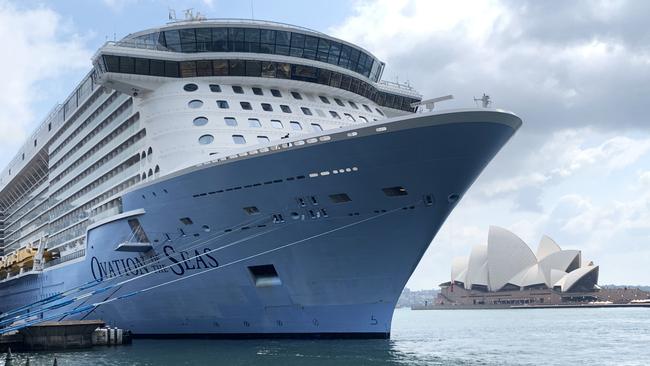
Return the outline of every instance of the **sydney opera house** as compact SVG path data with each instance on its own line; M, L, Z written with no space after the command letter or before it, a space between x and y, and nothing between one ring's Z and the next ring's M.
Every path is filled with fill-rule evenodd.
M513 233L503 228L492 226L489 230L487 245L475 245L468 257L455 258L452 263L451 280L440 285L441 291L435 303L443 305L508 305L553 304L572 302L594 301L598 299L597 293L599 289L597 285L599 267L584 259L580 250L564 250L548 236L543 236L535 253L522 239Z

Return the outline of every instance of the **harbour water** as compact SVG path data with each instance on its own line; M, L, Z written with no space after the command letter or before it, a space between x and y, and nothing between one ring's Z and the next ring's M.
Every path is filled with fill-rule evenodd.
M392 338L388 340L263 340L237 341L207 340L135 340L133 345L109 348L97 347L90 350L49 353L16 354L12 366L23 365L28 356L32 365L51 365L55 356L59 365L263 365L442 365L450 366L467 365L648 365L650 361L650 308L634 309L547 309L525 310L452 310L418 311L399 309L395 312Z

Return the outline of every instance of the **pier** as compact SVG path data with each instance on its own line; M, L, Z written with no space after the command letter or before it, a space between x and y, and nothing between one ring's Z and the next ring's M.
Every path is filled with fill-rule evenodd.
M70 321L47 322L27 327L16 332L0 336L0 351L5 352L9 349L16 351L26 351L88 348L99 345L114 345L131 344L130 332L115 328L106 328L106 323L101 320L68 320Z

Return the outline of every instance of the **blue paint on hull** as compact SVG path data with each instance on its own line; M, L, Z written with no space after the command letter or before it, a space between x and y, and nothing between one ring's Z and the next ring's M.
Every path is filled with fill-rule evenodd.
M403 288L443 222L471 184L518 127L519 118L501 112L477 112L468 116L461 113L419 117L386 124L390 131L378 133L373 125L351 137L208 165L184 171L129 192L123 196L124 211L140 212L131 217L139 221L154 249L146 253L114 251L120 243L133 237L127 217L89 229L85 258L75 263L48 270L36 276L0 284L1 310L6 311L87 282L91 277L121 276L120 280L150 274L65 308L69 310L173 280L178 281L141 294L129 296L73 318L100 318L112 325L129 329L139 336L217 337L310 335L316 337L389 337L394 306ZM273 265L282 283L276 286L257 287L249 266ZM407 195L386 195L384 188L405 187ZM336 204L329 196L345 193L351 200ZM154 257L161 258L158 267L141 264ZM251 215L245 208L256 207L260 214ZM190 218L191 224L181 222L181 218ZM106 278L106 285L117 282Z

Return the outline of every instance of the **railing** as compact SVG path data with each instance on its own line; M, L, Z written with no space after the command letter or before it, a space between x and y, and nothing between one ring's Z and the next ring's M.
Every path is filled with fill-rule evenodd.
M242 25L242 23L248 25L263 25L296 30L300 30L327 36L323 33L306 27L298 26L292 24L280 22L269 21L263 20L259 20L240 18L202 18L197 20L187 19L177 20L169 22L166 24L175 25L179 25L183 23L187 23L189 24L199 22L216 22L223 24Z
M59 264L85 256L85 248L80 250L72 253L61 257L51 261L47 262L44 264L44 268L48 268Z
M421 96L410 84L406 83L393 82L385 80L380 80L377 84L383 89L404 92L409 92L413 94L414 95Z

